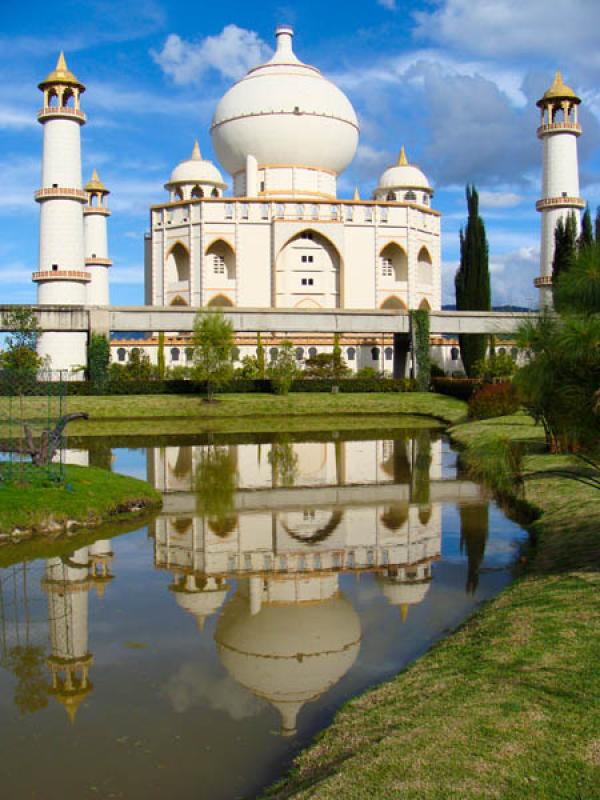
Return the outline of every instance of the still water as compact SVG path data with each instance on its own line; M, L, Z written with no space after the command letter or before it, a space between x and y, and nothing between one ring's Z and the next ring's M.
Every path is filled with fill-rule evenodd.
M510 581L510 569L526 536L487 499L479 486L460 476L454 453L438 430L399 430L384 440L378 432L243 438L204 436L137 440L134 447L105 445L105 439L81 443L68 457L148 479L165 494L163 511L140 530L106 539L99 530L85 547L0 569L0 788L5 800L39 799L137 798L250 798L283 772L295 753L325 724L344 700L399 671Z

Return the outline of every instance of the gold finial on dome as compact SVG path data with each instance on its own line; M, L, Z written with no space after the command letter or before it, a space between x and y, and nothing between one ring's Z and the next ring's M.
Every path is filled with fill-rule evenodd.
M60 50L55 69L38 85L41 90L48 86L59 84L77 87L81 92L85 91L85 87L68 68L66 60L64 55L64 51Z
M195 140L192 152L191 159L192 160L202 160L202 157L200 149L198 140Z
M99 178L98 174L95 168L93 170L91 179L87 182L85 186L85 190L89 192L100 192L104 194L109 194L109 190L105 186Z
M408 166L408 161L407 159L404 145L402 145L400 153L397 164L397 166Z
M580 99L576 94L573 89L566 85L563 80L560 70L556 70L555 76L552 84L549 89L545 92L542 98L538 101L537 106L543 106L546 102L556 100L571 100L574 102L579 103Z
M355 201L360 201L360 196L359 192L358 187L355 187L355 189L353 199Z
M409 605L408 603L402 603L400 607L400 611L402 623L405 623L408 615Z

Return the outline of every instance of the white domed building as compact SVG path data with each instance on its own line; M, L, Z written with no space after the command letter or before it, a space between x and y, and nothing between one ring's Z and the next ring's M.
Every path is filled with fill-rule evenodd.
M402 154L399 163L385 170L369 200L338 198L337 179L355 157L359 140L359 123L351 102L345 94L314 67L300 62L292 48L293 30L281 25L276 31L277 47L271 60L251 70L225 93L215 110L210 131L213 148L219 162L230 177L232 196L225 195L226 186L218 166L202 158L196 144L191 158L177 165L166 185L168 200L151 207L151 229L146 238L146 303L151 305L226 306L306 309L441 308L440 213L431 208L432 189L425 175ZM359 340L345 342L349 364L362 366ZM384 348L369 348L367 365L384 368ZM239 357L254 352L254 347L240 347Z

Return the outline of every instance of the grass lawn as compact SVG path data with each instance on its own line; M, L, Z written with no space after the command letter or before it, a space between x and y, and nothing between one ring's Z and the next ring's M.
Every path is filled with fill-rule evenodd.
M537 543L524 575L456 632L392 680L349 702L312 746L300 754L291 773L263 795L267 798L371 799L472 800L486 798L552 800L592 800L600 797L600 493L568 479L544 475L525 481L525 500L539 514L530 527ZM571 459L542 453L542 434L524 414L455 426L450 434L467 448L474 441L490 443L499 436L520 440L526 445L525 472L545 471L574 463Z
M145 482L137 479L108 472L103 469L74 466L66 466L66 479L64 485L49 482L26 486L20 486L11 482L4 485L0 482L0 533L6 534L18 529L41 533L53 528L59 531L67 521L72 520L84 526L94 526L102 522L117 518L123 514L130 515L132 506L147 509L160 506L162 496Z
M287 396L260 394L220 394L217 403L206 404L201 397L182 395L165 395L69 397L67 401L68 412L85 411L91 416L87 422L77 421L68 426L67 433L73 435L105 435L129 431L136 434L148 432L148 421L152 420L151 433L182 432L177 419L185 428L185 432L208 429L234 431L256 430L261 424L265 430L288 429L290 422L297 422L298 417L317 416L355 417L354 424L366 415L388 415L407 414L432 416L444 422L453 424L464 418L466 406L463 402L447 396L428 393L358 393L354 394L306 393L293 393ZM24 402L24 412L27 419L44 418L47 406L46 398L29 396ZM1 422L8 409L8 398L0 398L0 439L2 427Z

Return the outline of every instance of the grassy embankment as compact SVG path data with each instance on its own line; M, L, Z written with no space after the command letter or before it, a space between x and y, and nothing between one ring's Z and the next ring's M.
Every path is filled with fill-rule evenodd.
M572 480L546 475L525 480L525 501L539 515L530 527L537 543L524 575L458 630L394 679L350 701L315 743L297 758L293 772L265 793L266 798L370 799L399 797L403 800L480 800L484 798L554 800L590 800L600 797L600 494ZM573 466L572 459L543 454L541 431L524 415L517 416L455 426L450 434L467 449L475 442L492 445L499 436L523 442L528 452L523 466L528 473Z
M161 494L144 481L94 468L68 465L66 469L66 478L64 483L43 482L22 486L12 482L0 486L0 533L5 541L11 533L18 529L21 535L26 533L43 534L59 534L77 527L95 527L103 522L114 521L134 513L140 514L161 505Z
M68 412L84 411L90 415L89 421L76 421L68 426L67 433L74 436L166 434L189 433L193 431L247 432L309 430L331 424L331 417L344 418L344 428L380 427L390 415L403 414L426 415L454 424L465 416L465 407L463 403L450 397L428 393L364 393L348 394L294 393L287 396L256 394L222 394L215 404L207 404L198 396L168 395L68 397ZM44 417L47 402L45 398L29 397L24 400L24 418ZM7 405L7 398L0 398L0 420Z

